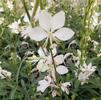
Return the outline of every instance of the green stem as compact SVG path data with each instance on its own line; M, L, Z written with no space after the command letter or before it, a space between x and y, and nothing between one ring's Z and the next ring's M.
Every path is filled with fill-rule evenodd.
M54 67L55 73L55 80L53 81L56 81L56 67L53 54L51 48L50 50L51 55L52 59L52 62Z
M16 92L18 88L18 81L19 75L22 65L26 58L27 57L24 57L19 66L16 77L16 85L12 93L10 99L11 97L11 100L13 99Z
M40 2L40 0L36 0L34 6L32 17L32 20L35 16Z
M31 25L32 26L33 26L31 18L29 13L27 7L25 0L21 0L25 10L28 18Z
M91 19L94 8L93 5L94 7L94 0L87 0L86 8L85 9L85 13L82 24L83 28L82 26L82 37L80 42L81 54L81 62L80 60L81 64L82 65L85 58L86 58L87 52L87 44L89 40L89 38L91 34Z
M21 62L18 69L16 76L16 83L18 87L18 81L19 75L22 65L26 58L27 57L24 57Z

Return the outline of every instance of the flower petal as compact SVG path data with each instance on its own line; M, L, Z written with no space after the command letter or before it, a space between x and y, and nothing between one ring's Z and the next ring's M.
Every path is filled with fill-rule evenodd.
M62 91L67 93L68 95L69 93L68 85L69 86L71 86L70 82L64 82L66 83L62 83L61 86Z
M46 63L45 65L45 59L44 61L43 59L39 61L37 65L37 69L41 72L44 72L48 70L48 67Z
M47 52L46 48L39 47L41 48L38 49L38 53L40 57L45 57L45 55Z
M47 11L43 10L44 11L40 12L39 17L39 23L41 27L47 31L49 31L51 27L51 16Z
M68 73L68 68L67 70L66 66L61 65L57 67L56 66L56 71L61 75Z
M60 29L54 33L54 36L61 40L61 41L65 41L68 40L73 37L74 33L70 28L62 28Z
M49 85L47 81L46 80L42 80L40 81L39 82L39 86L37 88L37 92L42 91L40 92L44 92L47 87L49 87Z
M28 28L22 32L24 33L24 34L28 36L33 40L38 41L40 41L46 38L47 37L47 33L41 28L40 27L37 27L33 28Z
M62 64L64 61L64 57L61 53L61 55L57 55L54 59L56 65Z
M60 28L64 26L65 22L65 15L64 11L61 11L59 12L53 16L51 23L52 27L51 25L52 31L53 31Z

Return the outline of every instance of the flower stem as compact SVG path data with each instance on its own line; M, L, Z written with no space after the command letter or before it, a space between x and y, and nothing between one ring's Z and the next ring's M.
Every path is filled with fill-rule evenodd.
M32 19L33 21L33 17L34 18L38 8L40 1L41 0L35 0L34 9L33 10Z
M28 18L31 25L32 26L33 26L31 18L29 13L27 7L25 0L21 0L25 10Z
M54 71L55 71L54 73L55 77L54 75L54 81L56 81L56 67L53 54L51 48L50 51L52 59L52 62L54 67Z
M94 7L94 0L87 0L87 2L86 6L84 10L84 16L82 24L82 30L81 34L82 32L82 37L80 42L81 54L81 61L80 62L82 66L84 59L86 59L86 56L88 52L87 51L88 42L90 38L91 32L91 19Z

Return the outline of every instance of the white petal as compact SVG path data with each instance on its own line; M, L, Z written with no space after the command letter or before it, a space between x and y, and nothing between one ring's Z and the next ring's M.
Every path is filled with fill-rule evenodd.
M46 80L43 80L39 81L39 86L37 88L37 92L41 91L42 92L46 91L45 90L49 85L47 81Z
M73 37L74 33L70 28L62 28L60 29L54 33L54 37L55 36L62 41L64 41L68 40Z
M26 35L29 36L32 40L39 41L40 41L46 38L47 37L47 33L41 28L40 27L37 27L33 28L28 28L24 31L22 32Z
M68 85L69 86L71 86L70 82L64 82L66 83L62 83L61 86L62 91L67 93L68 95L69 93Z
M38 51L39 56L41 57L45 57L45 55L47 52L46 48L42 48L40 47Z
M56 66L56 71L61 75L68 73L68 68L67 70L66 66L61 65L57 67Z
M51 27L51 16L47 11L43 10L44 11L40 12L39 17L39 23L41 27L47 31L49 31Z
M50 55L46 57L46 61L44 62L48 65L51 65L52 63L52 59L51 55Z
M64 57L61 53L61 55L58 55L54 58L56 66L57 65L62 64L64 61Z
M37 69L41 72L44 72L48 70L48 67L46 63L45 65L45 59L44 61L43 59L39 61L37 65Z
M60 28L64 26L65 22L65 13L62 11L59 12L53 16L51 23L52 27L51 25L52 31L53 31Z

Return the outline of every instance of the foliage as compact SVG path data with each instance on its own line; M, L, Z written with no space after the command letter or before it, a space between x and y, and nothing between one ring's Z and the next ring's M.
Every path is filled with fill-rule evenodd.
M71 3L72 0L37 0L40 1L35 3L34 5L32 0L22 0L22 2L19 0L1 0L0 5L0 9L3 8L3 11L0 10L0 45L0 67L12 73L10 77L5 77L4 79L0 79L0 100L101 100L101 38L101 25L100 16L99 17L98 15L100 24L98 22L97 25L93 26L92 16L95 16L95 12L100 14L101 10L101 8L99 4L96 9L95 11L95 7L97 6L94 6L95 2L94 0L85 0L85 4L82 4L82 2L78 2L77 5L73 2ZM26 27L31 27L36 28L34 27L39 26L39 21L36 17L39 5L41 9L42 10L46 10L52 14L50 15L54 15L57 13L61 10L65 12L65 17L66 17L64 26L70 28L68 29L72 29L73 32L75 32L74 36L66 41L61 41L57 40L58 44L57 45L57 53L54 57L53 54L52 50L50 47L52 42L48 42L46 46L45 41L45 39L41 41L38 41L32 40L30 36L27 37L26 34L22 35L23 31L21 30L25 30L28 28ZM59 85L59 89L57 88L55 89L52 87L47 88L43 93L39 91L38 93L37 90L38 84L42 79L43 81L44 77L48 75L48 71L46 72L42 72L35 69L39 61L35 62L34 61L33 55L37 57L39 57L38 51L40 46L44 49L44 45L47 49L47 50L53 59L53 63L56 56L57 56L61 54L63 55L68 54L70 55L65 59L63 64L67 67L69 72L67 74L61 75L57 74L56 76L57 78L55 82L58 87ZM87 79L87 81L82 84L78 77L79 77L80 72L82 72L84 65L82 64L86 63L87 64L86 68L91 62L92 66L90 67L96 66L95 70L89 75L89 79ZM70 82L71 85L66 85L69 87L65 87L68 89L69 93L64 92L61 88L60 90L60 85L66 82ZM19 27L18 32L13 31L11 27L9 25L16 21L18 24L19 22ZM52 94L53 90L56 90L57 95L54 98ZM32 8L34 8L32 16L31 16L29 12ZM25 15L31 17L27 18L27 23L24 19ZM13 8L9 5L10 2L12 2ZM4 19L2 23L1 18L5 18ZM1 75L1 68L0 70L0 77ZM95 20L97 19L94 17L94 21ZM7 5L7 1L9 1L9 2ZM19 6L21 10L18 9ZM52 1L53 2L48 2L48 1ZM16 24L13 25L16 26ZM81 56L80 54L81 51ZM87 14L88 11L88 15Z

